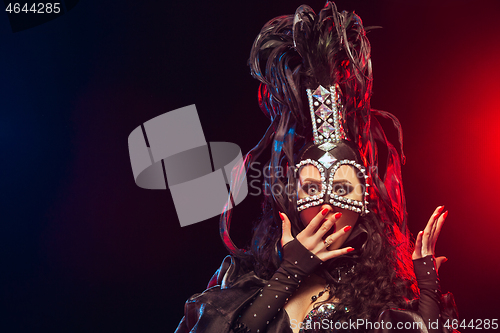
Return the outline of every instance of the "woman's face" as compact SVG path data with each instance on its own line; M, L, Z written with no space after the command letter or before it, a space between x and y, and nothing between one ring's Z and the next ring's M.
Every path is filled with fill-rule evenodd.
M349 165L341 165L334 176L332 192L350 199L361 201L363 200L364 187L357 178L355 170ZM310 222L319 212L325 208L329 208L329 212L324 218L331 218L337 212L342 212L341 218L337 220L335 224L325 236L325 237L342 228L348 225L354 227L357 221L359 214L352 211L325 203L322 205L314 206L301 211L300 216L303 225L307 226ZM299 175L298 194L299 199L318 194L324 185L322 184L319 170L314 165L305 165L300 171ZM351 231L348 231L336 240L328 249L332 250L340 248L348 236Z

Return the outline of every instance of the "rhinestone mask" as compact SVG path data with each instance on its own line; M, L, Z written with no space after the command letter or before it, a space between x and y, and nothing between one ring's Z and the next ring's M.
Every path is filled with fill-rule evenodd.
M367 175L356 147L346 140L346 136L344 131L342 115L341 92L338 85L326 88L320 85L315 91L307 89L308 98L313 130L314 144L307 145L300 155L299 162L296 166L296 178L298 179L301 168L307 165L311 165L317 168L320 174L322 184L319 193L302 198L297 198L297 208L299 212L310 207L317 206L327 203L340 208L350 210L362 214L368 213L367 190ZM342 165L347 165L353 168L363 187L362 199L360 201L348 198L337 193L334 188L334 179L336 173Z

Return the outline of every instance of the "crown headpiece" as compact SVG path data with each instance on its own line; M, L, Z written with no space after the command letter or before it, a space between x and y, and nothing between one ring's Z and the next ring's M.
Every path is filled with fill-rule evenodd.
M339 85L337 84L328 88L319 85L316 90L306 89L308 98L313 130L314 143L319 146L319 148L325 151L328 151L335 147L335 144L346 138L343 126L341 96L341 91Z

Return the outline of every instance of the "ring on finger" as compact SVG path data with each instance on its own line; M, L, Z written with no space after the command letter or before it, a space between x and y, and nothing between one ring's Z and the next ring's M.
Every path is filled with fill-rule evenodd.
M326 248L327 248L333 243L331 241L327 240L325 240L324 243Z

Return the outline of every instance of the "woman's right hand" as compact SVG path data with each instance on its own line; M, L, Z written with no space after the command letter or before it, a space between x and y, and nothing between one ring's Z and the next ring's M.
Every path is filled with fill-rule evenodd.
M355 250L351 247L349 247L338 249L328 250L328 246L341 236L350 230L352 226L346 226L323 239L324 236L341 216L341 213L331 214L331 217L324 219L330 209L325 208L319 212L301 232L297 236L297 240L307 249L319 258L320 260L325 261L348 253L349 252ZM294 239L291 233L291 224L286 214L279 212L282 220L282 234L281 243L282 247L286 244Z

